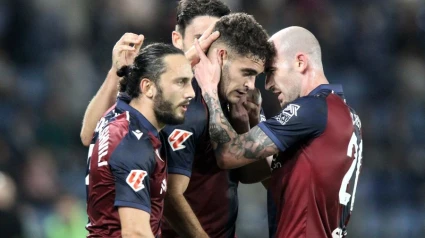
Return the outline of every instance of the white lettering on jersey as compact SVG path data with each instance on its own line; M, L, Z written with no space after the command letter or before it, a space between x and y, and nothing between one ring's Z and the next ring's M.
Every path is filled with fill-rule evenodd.
M98 160L98 167L104 166L108 164L107 161L102 161L102 158L106 156L108 152L109 138L109 125L108 125L100 131L99 135Z
M167 189L167 184L166 179L163 179L162 184L161 182L161 187L160 194L162 194L164 192L165 193Z
M285 125L293 116L297 116L297 112L300 107L299 105L295 104L289 104L280 114L274 117L280 124Z

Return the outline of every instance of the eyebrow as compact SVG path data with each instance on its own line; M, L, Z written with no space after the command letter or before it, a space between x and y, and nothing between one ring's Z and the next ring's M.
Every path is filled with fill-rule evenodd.
M259 74L256 70L249 68L242 68L241 70L242 72L247 74L250 75L255 75Z
M276 70L276 67L266 67L264 71L264 73L268 73Z
M177 81L176 82L180 80L188 81L192 79L191 78L185 77L177 77L179 78L174 78L173 81Z

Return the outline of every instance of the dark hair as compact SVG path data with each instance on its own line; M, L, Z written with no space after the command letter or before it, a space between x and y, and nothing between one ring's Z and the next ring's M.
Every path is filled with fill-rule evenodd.
M250 15L243 13L233 13L226 16L221 17L219 21L216 23L214 31L218 30L220 33L220 37L213 43L215 44L222 43L241 56L252 57L267 62L273 58L275 53L274 47L272 43L268 41L269 37L265 29Z
M184 37L185 30L187 26L191 23L193 19L199 16L210 16L219 18L226 15L230 14L231 10L222 2L218 0L183 0L179 2L177 9L177 29Z
M141 49L139 53L136 57L133 64L129 66L124 66L116 73L120 77L124 77L119 81L120 87L119 91L122 93L126 93L131 99L139 96L140 92L140 83L143 78L147 78L152 80L156 85L162 73L166 72L166 66L163 60L166 56L173 54L179 54L184 55L183 51L171 45L162 43L153 43Z

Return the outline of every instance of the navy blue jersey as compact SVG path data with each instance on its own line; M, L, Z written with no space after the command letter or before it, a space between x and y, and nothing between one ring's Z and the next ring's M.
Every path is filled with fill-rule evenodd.
M307 96L296 99L288 105L276 116L258 125L280 149L279 155L272 161L272 173L270 187L270 191L277 209L277 214L276 218L277 228L275 237L342 237L354 204L355 192L362 162L362 140L360 119L356 114L345 102L341 85L320 85Z
M235 233L235 226L238 208L237 191L238 180L234 173L230 170L223 170L218 167L214 152L209 137L209 118L208 109L202 98L202 93L196 81L192 80L196 96L191 102L187 110L184 124L175 126L167 126L161 131L167 139L168 171L171 174L179 174L190 177L190 182L184 195L204 229L210 237L214 238L221 237L234 237ZM179 237L164 220L163 238Z
M161 236L160 221L163 210L163 200L165 195L167 175L165 157L160 155L161 143L158 132L142 114L121 99L98 123L93 141L89 148L88 173L86 178L87 192L87 211L89 218L89 222L86 227L89 232L88 237L121 237L121 229L118 211L118 207L130 207L147 211L151 216L151 229L155 236Z

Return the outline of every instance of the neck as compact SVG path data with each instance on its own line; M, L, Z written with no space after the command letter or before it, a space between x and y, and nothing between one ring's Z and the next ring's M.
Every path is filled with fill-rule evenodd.
M166 125L163 123L159 122L156 118L153 108L153 103L150 99L149 101L142 98L135 98L133 99L132 99L129 105L131 106L141 113L157 130L158 131L159 131Z
M307 95L321 84L329 84L329 83L325 75L324 74L323 70L313 69L307 73L307 80L305 80L302 86L301 93L300 97L301 96L305 96Z

